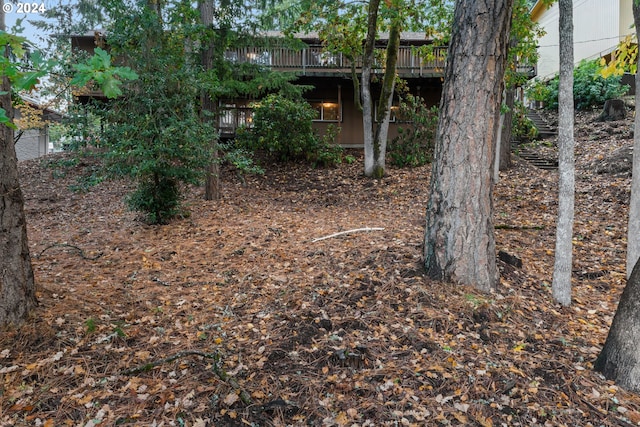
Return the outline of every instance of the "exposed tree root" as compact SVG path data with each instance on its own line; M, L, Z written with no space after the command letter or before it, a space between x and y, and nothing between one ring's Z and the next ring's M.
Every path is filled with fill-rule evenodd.
M100 251L96 256L92 257L86 256L84 250L74 245L69 244L65 243L56 243L50 245L46 247L37 255L34 257L39 258L48 250L55 247L65 247L75 249L82 258L86 260L96 260L104 254Z

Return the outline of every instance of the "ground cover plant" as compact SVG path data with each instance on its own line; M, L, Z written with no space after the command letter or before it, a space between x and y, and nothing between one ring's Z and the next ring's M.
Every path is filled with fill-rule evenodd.
M152 227L128 210L123 198L132 188L126 181L104 181L81 192L73 189L95 165L96 157L83 156L72 162L66 154L20 164L39 305L34 318L22 330L0 333L0 424L10 426L182 425L187 426L423 426L427 425L526 426L564 425L599 426L631 426L640 423L640 399L608 382L591 369L606 336L624 281L624 262L629 176L622 170L606 174L597 166L631 143L630 122L591 123L596 114L579 113L576 131L577 178L573 307L562 308L552 303L550 286L555 230L557 172L538 169L516 157L514 168L502 174L496 189L496 232L501 278L497 293L481 294L472 289L433 282L424 276L421 261L429 165L408 169L390 169L385 179L363 179L361 152L349 152L356 161L323 170L297 164L267 165L264 175L239 177L227 170L223 175L224 197L220 202L202 201L201 188L191 188L184 199L192 215ZM529 147L543 157L554 156L553 141Z
M574 96L575 108L578 110L584 110L601 106L607 100L617 98L625 95L628 91L629 87L621 83L621 76L611 75L605 78L600 74L602 67L598 60L582 60L574 70ZM557 73L555 76L548 81L534 81L527 89L527 98L544 103L545 109L558 110L558 99L559 77Z

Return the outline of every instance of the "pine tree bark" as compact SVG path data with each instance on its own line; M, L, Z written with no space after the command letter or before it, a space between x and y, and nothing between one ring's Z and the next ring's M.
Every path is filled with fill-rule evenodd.
M637 262L628 280L622 295L604 346L594 365L594 369L602 373L606 378L614 381L622 387L630 391L636 392L640 391L640 340L640 262Z
M633 155L633 163L628 234L627 263L627 270L628 280L623 292L604 346L594 365L594 369L603 373L606 378L614 381L623 388L633 392L640 392L640 335L640 263L637 258L640 253L640 190L640 156ZM640 152L640 114L635 114L634 153ZM636 28L636 34L640 37L640 2L634 1L632 6ZM640 91L636 91L636 106L640 101ZM640 73L636 73L636 87L640 82ZM640 57L637 64L640 65Z
M627 277L630 277L632 269L636 264L640 256L640 155L633 155L630 206L628 228L627 251L626 267ZM640 153L640 114L636 113L634 121L634 138L633 153ZM637 37L640 37L640 2L633 1L632 6ZM635 106L640 105L640 72L637 72L635 78L636 89L635 100ZM638 69L640 71L640 54L637 59Z
M555 250L555 259L552 284L552 292L554 300L565 306L569 306L571 302L572 248L574 209L575 168L574 163L574 110L573 87L573 0L559 0L560 69L559 74L559 112L558 135L559 176L558 195L559 200Z
M0 125L0 231L0 288L0 328L12 325L19 325L23 323L37 303L35 295L35 285L28 245L26 220L24 210L24 199L19 183L17 160L14 143L14 130L4 125ZM3 75L1 85L0 106L5 110L8 117L13 118L13 110L11 100L11 85L7 77ZM0 12L0 23L4 31L4 12Z
M425 268L432 278L473 286L485 291L495 288L498 280L496 260L493 215L493 167L503 81L507 57L508 39L513 0L458 0L455 7L453 28L448 53L436 141L426 220L425 245Z

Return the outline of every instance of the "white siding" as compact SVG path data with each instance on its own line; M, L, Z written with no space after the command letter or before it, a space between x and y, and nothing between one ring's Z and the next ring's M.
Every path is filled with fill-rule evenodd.
M40 130L33 129L25 131L19 140L15 145L16 153L18 161L27 160L43 156L47 154L48 146L48 141L46 127L44 129Z
M576 63L583 59L594 59L611 52L627 34L631 34L633 30L630 26L633 20L631 6L631 0L574 0L574 58ZM558 72L559 54L558 19L558 6L555 2L550 8L542 13L538 21L547 34L539 40L539 46L538 77L547 78Z

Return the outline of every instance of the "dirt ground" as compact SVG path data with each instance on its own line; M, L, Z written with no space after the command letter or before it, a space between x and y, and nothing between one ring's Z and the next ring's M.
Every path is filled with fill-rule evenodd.
M619 148L632 144L631 121L593 123L596 113L579 113L576 131L576 208L574 250L573 305L565 309L553 303L550 290L555 234L557 171L541 170L514 155L514 167L502 174L494 192L497 249L522 261L522 267L504 255L499 262L501 284L495 293L483 294L469 288L433 282L424 276L421 261L430 166L413 169L391 169L382 181L363 178L361 153L355 152L356 162L333 169L313 169L300 165L267 165L266 175L241 178L227 171L223 178L224 199L214 202L202 201L202 189L191 189L185 202L190 214L165 226L147 226L122 203L129 184L110 181L91 186L96 158L58 155L19 164L40 307L26 327L0 333L0 425L7 426L430 426L631 426L640 423L640 397L623 391L591 369L605 338L625 281L624 266L629 190L629 173L596 173L596 166ZM528 146L542 157L554 158L553 139Z

